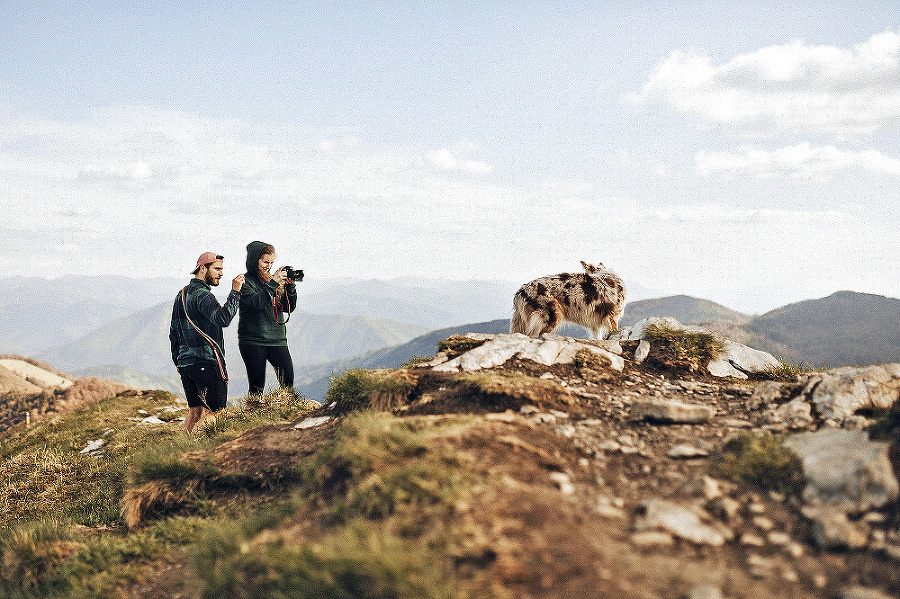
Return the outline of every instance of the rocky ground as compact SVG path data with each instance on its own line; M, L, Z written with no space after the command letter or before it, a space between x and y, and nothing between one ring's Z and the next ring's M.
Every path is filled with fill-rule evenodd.
M867 399L850 400L833 390L841 386L821 373L782 383L710 374L709 368L687 368L658 346L640 349L641 338L622 335L618 343L592 343L560 338L549 339L563 348L551 359L521 351L484 358L474 366L459 358L493 337L457 340L456 350L443 358L403 371L412 389L382 406L397 418L430 418L436 423L461 413L473 416L470 427L440 440L458 452L472 471L504 483L477 489L454 509L454 526L467 534L450 559L460 585L478 597L579 597L729 599L768 597L870 599L900 596L900 537L896 478L886 461L890 444L862 431L879 429L888 440L887 410L898 395L900 372L851 374ZM303 422L280 424L252 431L216 450L216 460L233 470L248 472L308 455L327 440L342 416L325 406ZM767 434L788 435L804 462L802 480L732 480L722 458L741 439L768 438ZM158 563L126 596L197 596L179 563ZM834 458L821 457L822 431L839 435L837 462L858 464L842 479ZM830 405L816 391L829 389L833 395ZM875 386L880 384L889 401L876 397Z

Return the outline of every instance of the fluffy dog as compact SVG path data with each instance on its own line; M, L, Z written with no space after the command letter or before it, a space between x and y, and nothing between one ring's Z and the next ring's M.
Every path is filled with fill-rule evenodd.
M511 320L510 333L521 333L534 337L553 331L564 321L580 325L592 332L595 339L605 339L609 333L616 330L624 309L626 300L624 286L620 277L600 263L596 266L580 261L586 272L574 274L565 273L538 278L522 286L515 294L513 305L514 314Z

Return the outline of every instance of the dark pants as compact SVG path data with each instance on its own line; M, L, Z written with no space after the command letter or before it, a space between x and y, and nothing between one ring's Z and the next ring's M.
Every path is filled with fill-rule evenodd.
M279 385L292 388L294 384L294 370L291 356L287 346L279 346L273 347L267 346L239 345L241 355L246 367L249 383L249 394L262 394L265 387L266 362L272 363Z
M189 407L205 407L214 412L226 407L227 401L227 384L222 377L217 364L211 362L179 367L178 369L184 388L186 397Z

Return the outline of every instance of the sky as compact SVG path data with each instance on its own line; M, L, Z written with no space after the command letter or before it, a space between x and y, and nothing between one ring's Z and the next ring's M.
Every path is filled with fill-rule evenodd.
M521 281L580 269L580 261L602 263L636 286L664 295L684 293L752 314L845 289L900 298L900 201L900 3L863 0L763 3L740 1L440 2L93 1L0 0L0 276L118 275L133 277L188 276L199 253L209 250L224 254L226 278L243 271L246 243L258 239L275 245L279 263L301 268L314 280L342 277L388 280L397 277Z

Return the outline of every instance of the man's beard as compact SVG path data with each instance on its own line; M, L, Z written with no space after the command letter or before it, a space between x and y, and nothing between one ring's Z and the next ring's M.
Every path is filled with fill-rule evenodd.
M218 280L211 276L209 272L208 271L205 277L205 282L210 285L213 286L217 286L218 284Z

